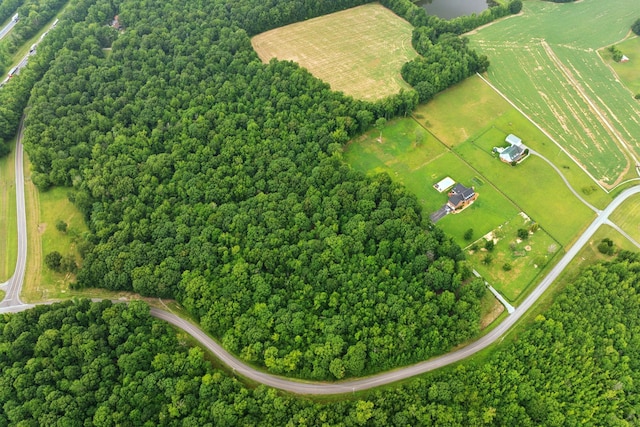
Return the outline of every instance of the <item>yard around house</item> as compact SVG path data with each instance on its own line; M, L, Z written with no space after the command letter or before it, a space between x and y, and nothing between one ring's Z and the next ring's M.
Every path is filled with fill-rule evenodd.
M524 2L524 13L511 19L499 21L470 35L471 46L489 57L491 64L488 73L489 80L512 101L543 128L587 171L602 185L609 189L623 181L637 175L634 169L640 157L640 122L636 119L640 114L640 107L597 55L596 49L622 39L628 32L632 22L640 15L640 3L635 0L619 0L614 7L607 3L594 0L584 0L576 3L560 4L545 2ZM598 25L593 25L593 16L598 16Z
M640 94L640 37L635 36L615 45L620 51L630 59L628 62L613 62L612 53L605 48L598 51L604 62L613 69L617 76L630 91L632 95Z
M410 89L409 85L401 78L400 71L402 65L418 55L411 45L412 25L379 4L368 4L354 8L282 27L260 34L252 38L252 45L259 56L265 63L274 58L294 61L311 72L315 76L330 84L331 88L359 99L375 101L397 93L402 89Z

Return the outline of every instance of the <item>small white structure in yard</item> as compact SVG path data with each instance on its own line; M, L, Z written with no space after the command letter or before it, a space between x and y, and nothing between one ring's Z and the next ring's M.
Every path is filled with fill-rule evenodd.
M630 59L625 55L623 55L620 60L621 63L624 63L629 61Z
M433 186L437 191L441 193L447 190L452 187L455 183L455 182L452 178L448 177L447 177L437 183Z

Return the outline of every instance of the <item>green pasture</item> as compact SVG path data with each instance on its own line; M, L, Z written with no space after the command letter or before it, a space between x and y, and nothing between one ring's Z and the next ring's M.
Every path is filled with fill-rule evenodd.
M15 182L14 151L13 148L10 154L0 159L0 282L3 282L10 278L14 271L16 265L17 255L17 218L16 205Z
M383 132L383 143L378 142L379 131L373 130L347 145L344 154L345 160L356 169L369 174L386 173L395 181L401 183L411 192L416 195L423 209L423 214L428 215L437 210L447 202L449 196L434 189L433 185L447 176L467 186L474 186L479 195L478 199L470 206L460 213L447 216L439 221L438 225L461 245L465 244L463 236L467 229L471 228L482 234L489 232L512 217L518 212L517 208L494 187L485 180L480 173L469 166L419 125L416 121L409 119L401 119L389 123ZM418 144L414 142L417 134L423 141Z
M487 240L483 236L467 248L467 255L470 262L481 275L486 280L504 296L513 303L523 296L524 291L532 284L549 263L562 248L549 234L540 228L530 233L528 238L524 240L519 239L517 233L518 229L529 229L534 222L525 216L518 214L491 232L490 238L496 242L494 249L490 252L484 249L484 245ZM505 269L506 264L509 268Z
M497 187L522 211L547 230L563 246L569 244L593 218L594 213L575 197L555 171L539 157L532 155L516 166L512 166L499 160L498 156L492 152L492 147L496 145L500 146L506 135L496 129L486 133L476 140L458 146L455 150L462 158L476 169L483 171L484 177Z
M616 44L617 48L625 55L630 58L630 62L620 63L613 61L611 52L603 48L599 52L606 64L612 67L624 85L630 90L633 95L640 93L640 37L633 37L621 43Z
M401 78L400 71L403 64L418 56L411 44L412 25L381 5L375 4L368 4L274 29L258 35L252 38L252 44L259 57L266 63L272 58L295 61L308 70L315 76L330 84L332 89L343 92L359 99L378 100L411 87Z
M488 85L475 75L441 93L428 103L419 105L414 113L414 118L447 145L451 147L463 142L479 132L490 123L513 109L509 104Z
M633 238L636 242L640 242L640 195L634 195L628 199L610 215L610 220L621 228Z
M484 28L471 36L472 46L488 56L492 64L488 73L489 78L503 93L549 133L581 164L597 179L610 188L629 177L635 162L627 153L623 143L636 150L638 124L634 120L637 105L624 90L598 56L595 49L621 39L626 35L636 15L640 16L640 4L634 0L622 0L615 8L594 0L585 0L574 4L556 4L544 2L525 2L524 14ZM619 141L615 134L619 134L624 143ZM593 21L597 15L597 26Z

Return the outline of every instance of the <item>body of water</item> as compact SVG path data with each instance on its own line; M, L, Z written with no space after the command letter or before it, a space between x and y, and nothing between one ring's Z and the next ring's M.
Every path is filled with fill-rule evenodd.
M489 7L490 0L421 0L415 3L424 8L429 15L434 15L444 19L451 19L461 16L470 15L474 13L478 14Z

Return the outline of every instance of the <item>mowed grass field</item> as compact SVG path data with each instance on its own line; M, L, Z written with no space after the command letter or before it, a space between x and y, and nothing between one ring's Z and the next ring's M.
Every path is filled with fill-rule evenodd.
M13 273L15 269L17 257L17 224L15 180L14 153L13 148L10 154L0 159L0 283L8 280Z
M330 84L333 89L363 100L377 100L411 87L401 78L400 71L402 65L418 55L411 45L412 26L389 10L378 4L369 4L272 30L253 37L252 44L260 58L266 63L273 58L294 61L310 71L313 75Z
M628 199L619 207L614 211L610 217L610 220L621 228L632 237L635 241L640 243L640 195L634 195Z
M601 184L609 188L632 176L640 145L640 123L637 119L640 114L637 103L616 79L612 72L599 58L596 49L622 39L628 32L631 24L640 14L640 3L635 0L618 0L615 7L596 0L584 0L577 3L567 4L527 1L522 15L498 22L471 35L471 45L488 56L491 63L488 74L489 80L521 109L548 132L580 164Z

